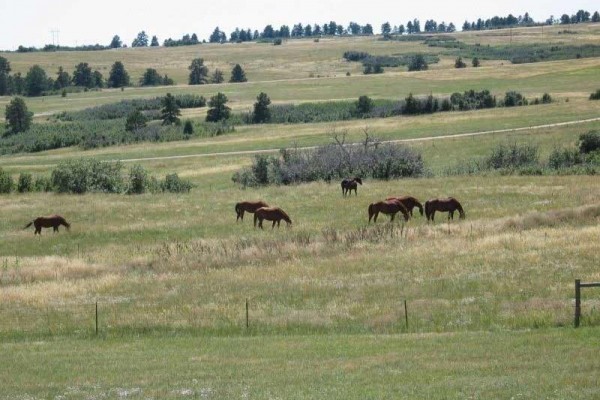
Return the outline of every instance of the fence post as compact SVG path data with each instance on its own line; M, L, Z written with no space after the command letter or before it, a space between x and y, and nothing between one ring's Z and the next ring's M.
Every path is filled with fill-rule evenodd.
M405 318L406 329L408 330L408 320L407 305L407 301L405 298L404 302Z
M580 324L581 308L581 283L580 279L576 279L575 282L575 309L574 328L578 328Z
M98 335L98 303L96 300L95 307L95 334Z
M247 298L246 300L246 327L248 330L249 326L249 303Z

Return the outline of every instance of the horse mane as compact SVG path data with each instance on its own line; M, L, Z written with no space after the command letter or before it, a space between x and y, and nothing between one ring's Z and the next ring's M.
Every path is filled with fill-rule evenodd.
M465 213L459 201L453 198L453 200L456 204L456 207L459 212L460 216L460 218L465 218Z

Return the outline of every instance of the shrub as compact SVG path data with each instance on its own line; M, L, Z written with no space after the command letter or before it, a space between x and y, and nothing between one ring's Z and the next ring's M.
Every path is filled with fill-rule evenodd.
M274 45L281 45L282 43L282 39L280 38L276 38L273 42Z
M130 132L144 127L147 125L147 119L138 109L129 114L126 120L125 126L125 130Z
M148 175L145 169L140 165L136 165L138 164L132 166L129 172L129 180L127 194L142 194L146 191L148 184Z
M166 175L165 179L160 185L162 192L181 193L186 193L190 191L193 186L189 181L181 179L176 173Z
M450 102L455 109L462 110L475 110L479 109L492 108L496 107L496 99L488 90L484 90L477 92L473 90L463 92L463 94L456 92L451 95Z
M14 184L14 182L12 176L7 172L0 168L0 193L9 193L13 190Z
M413 56L410 61L408 65L408 71L417 71L426 70L428 69L428 65L426 61L424 56L422 54L418 54L414 56Z
M553 99L552 98L548 93L544 93L542 97L541 102L543 104L547 104L552 103Z
M579 152L586 154L598 151L600 151L600 133L596 131L590 131L590 132L580 135L579 140Z
M369 113L373 108L373 103L372 99L365 95L359 97L357 102L356 103L356 114L361 115Z
M467 65L466 64L462 59L463 58L459 56L456 60L455 63L455 68L466 68Z
M35 178L34 186L34 190L40 192L49 192L53 190L52 184L52 180L48 177L42 176Z
M491 169L515 169L536 164L539 158L537 146L525 145L519 145L515 143L514 144L506 145L501 144L495 147L490 155L484 161L485 166Z
M597 89L596 92L591 94L589 98L591 100L600 100L600 89Z
M527 105L528 103L526 99L521 93L514 91L508 91L510 92L506 92L504 99L504 106L507 107L520 106Z
M31 174L29 173L21 173L19 176L17 186L17 191L20 193L24 193L33 191L34 188L33 183L33 178Z
M188 135L189 136L193 134L194 132L193 125L191 121L192 120L186 120L184 126L183 131L184 135Z
M475 57L472 60L472 66L475 67L479 67L481 65L480 62L479 58Z
M380 144L372 138L369 138L359 145L332 144L311 150L285 149L281 150L280 157L257 155L252 166L234 174L232 180L244 187L272 184L289 184L322 180L329 181L349 176L371 177L378 179L387 179L422 176L425 172L421 155L406 147L394 144Z
M552 153L550 154L548 162L548 166L553 169L559 169L570 168L576 165L582 164L586 161L584 157L577 149L573 148L574 149L554 149Z
M121 174L122 165L120 162L114 163L103 162L92 159L81 159L62 162L52 171L52 184L58 193L73 193L80 194L93 191L111 193L120 193L123 187L123 180Z

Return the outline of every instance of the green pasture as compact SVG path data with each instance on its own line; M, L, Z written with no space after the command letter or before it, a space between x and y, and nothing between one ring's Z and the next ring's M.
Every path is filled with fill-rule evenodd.
M4 362L0 364L0 399L45 398L166 399L199 398L223 399L242 398L256 399L269 398L303 399L326 398L336 399L395 398L430 399L496 398L555 398L588 399L600 396L595 373L600 366L593 350L597 345L596 331L592 329L572 331L554 329L516 332L477 332L452 334L291 336L224 337L164 336L132 338L70 339L59 338L33 342L5 342L0 345Z

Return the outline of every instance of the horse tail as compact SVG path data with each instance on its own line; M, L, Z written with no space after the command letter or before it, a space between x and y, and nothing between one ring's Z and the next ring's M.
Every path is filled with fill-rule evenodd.
M371 203L368 208L369 222L370 222L375 212L375 208L374 203Z
M238 215L240 213L241 205L240 203L236 203L235 206L235 210Z
M35 221L33 221L29 222L26 226L25 225L23 229L26 229L30 227L34 222Z
M421 217L422 215L423 217L424 211L423 213L423 208L422 204L415 199L414 202L415 200L415 204L419 209Z
M429 200L425 202L425 214L428 221L430 220L431 210L431 204Z

